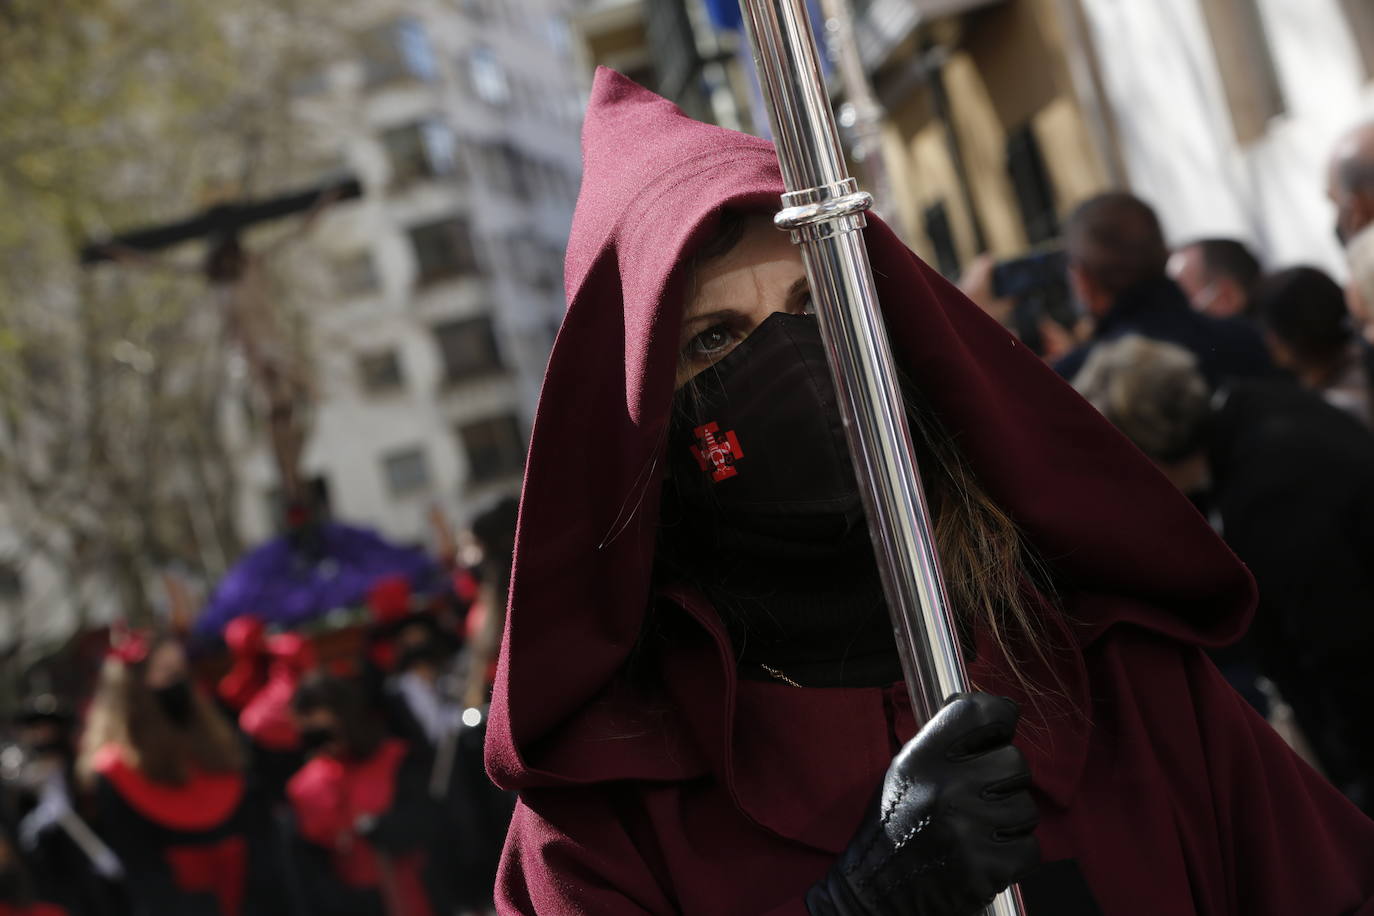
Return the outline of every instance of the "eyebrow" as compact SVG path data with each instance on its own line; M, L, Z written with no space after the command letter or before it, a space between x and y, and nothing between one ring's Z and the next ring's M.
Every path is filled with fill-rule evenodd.
M737 308L727 307L696 315L686 317L683 323L684 329L706 321L734 317L745 313ZM784 294L783 299L784 308L789 307L800 295L809 289L809 279L805 274L793 281Z

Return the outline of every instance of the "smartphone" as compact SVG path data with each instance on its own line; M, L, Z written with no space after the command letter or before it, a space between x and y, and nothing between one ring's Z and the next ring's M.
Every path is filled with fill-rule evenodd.
M1061 289L1067 290L1067 257L1063 249L1045 249L1014 259L1000 262L995 265L992 278L994 295L1000 298L1024 299L1029 296L1056 293Z

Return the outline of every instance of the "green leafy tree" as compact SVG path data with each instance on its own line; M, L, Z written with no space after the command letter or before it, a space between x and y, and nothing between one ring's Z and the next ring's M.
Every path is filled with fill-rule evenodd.
M141 225L178 219L218 201L267 194L307 177L318 167L319 137L293 114L293 87L339 49L339 9L318 0L244 0L228 5L158 0L0 0L0 261L0 522L19 546L18 565L38 557L60 570L80 608L79 583L95 577L116 587L123 610L132 620L146 618L152 605L147 585L155 571L176 564L214 578L241 549L235 525L235 457L230 431L254 393L242 380L217 300L198 272L201 251L194 244L152 261L80 268L76 255L84 241ZM303 298L279 269L267 281L301 366L309 366L299 314L288 313ZM291 227L268 227L250 238L268 249Z

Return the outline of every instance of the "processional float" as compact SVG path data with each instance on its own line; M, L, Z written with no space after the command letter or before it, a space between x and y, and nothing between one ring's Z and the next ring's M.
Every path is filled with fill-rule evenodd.
M862 234L873 198L849 176L803 0L739 0L758 71L786 190L774 221L799 247L811 289L867 515L913 708L925 721L935 714L949 695L970 689L936 553L933 527L915 461L902 395ZM991 916L1023 916L1025 910L1015 886L1000 894L986 911Z

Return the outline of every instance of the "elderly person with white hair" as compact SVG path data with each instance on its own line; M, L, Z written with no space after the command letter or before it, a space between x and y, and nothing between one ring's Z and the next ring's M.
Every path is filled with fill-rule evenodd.
M1322 768L1342 791L1369 813L1374 810L1374 740L1367 726L1368 711L1374 704L1374 682L1366 676L1370 649L1374 642L1374 573L1366 559L1374 553L1374 437L1348 414L1294 384L1277 381L1241 381L1211 392L1192 354L1176 345L1130 336L1096 349L1074 381L1075 387L1143 451L1170 480L1194 500L1253 573L1259 586L1260 604L1247 643L1215 656L1244 693L1244 667L1255 663L1290 702Z

